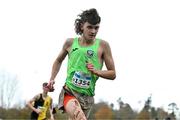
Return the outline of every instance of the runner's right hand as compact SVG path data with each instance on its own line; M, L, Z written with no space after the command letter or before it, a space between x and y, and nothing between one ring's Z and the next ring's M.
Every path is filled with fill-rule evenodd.
M48 86L49 90L49 92L53 92L54 90L54 86L52 86L56 83L55 82L54 80L50 80L47 86Z
M42 113L41 112L41 110L39 109L35 109L35 112L38 114Z

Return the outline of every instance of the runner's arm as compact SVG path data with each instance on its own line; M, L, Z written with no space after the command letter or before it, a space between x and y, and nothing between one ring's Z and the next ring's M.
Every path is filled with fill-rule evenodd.
M50 120L54 120L53 109L53 105L52 107L53 101L51 97L50 107L49 108L50 116Z
M41 111L36 108L33 106L33 102L35 102L38 98L39 100L40 95L39 94L35 96L33 98L27 102L27 106L38 114L41 112Z
M89 70L94 74L100 77L107 79L114 80L116 77L116 73L115 69L114 62L112 55L110 46L109 45L106 41L102 41L102 46L101 44L103 52L102 53L102 58L105 63L107 70L97 70L93 68L95 67L91 64L87 64Z
M62 63L68 53L68 51L72 41L72 39L67 39L63 46L63 47L58 56L55 60L53 64L51 75L50 80L51 84L52 83L56 82L54 80L60 69Z

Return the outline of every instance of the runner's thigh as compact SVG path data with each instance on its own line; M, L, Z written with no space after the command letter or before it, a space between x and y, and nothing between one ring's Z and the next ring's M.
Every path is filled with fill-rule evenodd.
M79 118L83 120L85 120L85 116L78 101L76 100L78 99L71 99L67 102L66 106L64 106L67 113L71 118L76 119L74 118Z

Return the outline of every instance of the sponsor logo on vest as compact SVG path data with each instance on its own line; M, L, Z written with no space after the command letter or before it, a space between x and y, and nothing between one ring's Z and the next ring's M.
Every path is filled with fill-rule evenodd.
M93 57L94 53L94 51L92 50L87 50L87 55L89 58Z
M77 48L73 48L72 51L73 52L79 49Z

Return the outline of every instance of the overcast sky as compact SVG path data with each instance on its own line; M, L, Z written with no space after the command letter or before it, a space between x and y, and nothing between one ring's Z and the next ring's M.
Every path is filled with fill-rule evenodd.
M74 21L79 13L90 8L96 8L102 18L102 20L97 37L101 38L109 42L114 59L117 73L117 78L113 81L103 79L99 79L96 85L96 92L95 101L97 102L101 100L116 104L117 99L121 97L123 101L130 104L135 109L140 109L144 103L144 102L152 93L152 105L156 107L163 107L167 109L169 103L175 102L180 107L180 97L179 93L180 89L179 85L180 75L180 21L180 0L104 0L92 0L88 1L84 0L68 0L64 1L31 0L30 1L24 0L0 0L0 69L17 75L20 82L21 99L28 100L41 91L41 84L45 81L49 81L52 65L60 50L66 38L72 37L76 37L74 30ZM63 64L57 78L56 76L55 92L49 94L54 98L54 102L57 102L58 96L62 86L64 85L66 74L67 58L63 63Z

